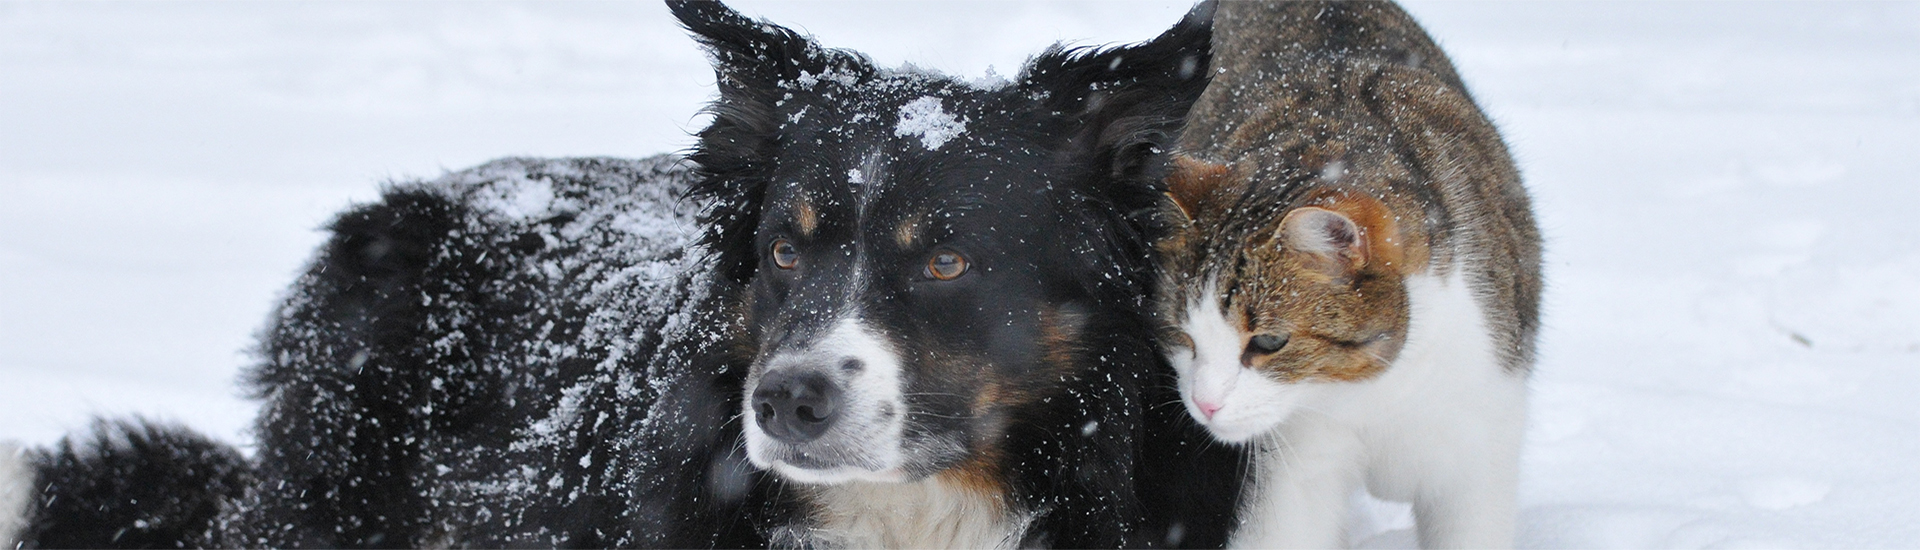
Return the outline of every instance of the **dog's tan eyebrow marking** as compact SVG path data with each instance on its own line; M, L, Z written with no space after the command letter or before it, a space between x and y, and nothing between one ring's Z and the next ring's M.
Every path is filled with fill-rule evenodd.
M918 212L907 217L895 228L894 235L897 244L904 249L911 249L918 240L921 227L924 216Z
M801 236L810 236L818 226L817 212L809 200L803 196L794 200L795 223Z

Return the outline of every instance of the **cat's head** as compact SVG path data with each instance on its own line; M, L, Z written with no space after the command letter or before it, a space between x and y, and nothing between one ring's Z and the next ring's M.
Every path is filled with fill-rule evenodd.
M1217 164L1180 156L1169 180L1165 214L1174 227L1158 249L1165 275L1159 307L1164 324L1163 349L1177 371L1184 404L1192 417L1223 441L1244 442L1266 433L1332 385L1369 380L1387 369L1405 340L1408 316L1404 277L1412 266L1407 239L1393 209L1369 191L1335 185L1348 171L1338 159L1309 170L1258 165L1252 162Z

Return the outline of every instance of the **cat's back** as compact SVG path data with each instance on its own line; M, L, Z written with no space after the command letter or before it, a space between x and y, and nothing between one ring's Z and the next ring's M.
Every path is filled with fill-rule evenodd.
M1189 114L1189 128L1182 143L1191 151L1248 147L1245 137L1273 124L1254 115L1273 110L1275 104L1317 103L1334 98L1319 95L1388 66L1423 72L1456 91L1465 89L1443 52L1407 13L1391 2L1354 1L1229 1L1223 2L1216 11L1213 42L1213 81Z

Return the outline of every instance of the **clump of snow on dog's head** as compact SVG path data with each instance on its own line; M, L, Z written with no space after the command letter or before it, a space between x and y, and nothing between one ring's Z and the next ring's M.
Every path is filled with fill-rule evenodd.
M966 132L965 124L968 120L945 112L940 99L932 96L925 96L907 103L900 108L898 121L894 131L895 136L919 136L923 146L930 150L936 150L946 143Z

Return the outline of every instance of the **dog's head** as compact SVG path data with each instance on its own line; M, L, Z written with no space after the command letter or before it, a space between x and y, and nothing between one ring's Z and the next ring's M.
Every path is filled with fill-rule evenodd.
M744 17L715 2L674 2L671 9L708 49L715 63L720 93L694 155L704 178L694 193L707 202L708 240L727 278L741 286L742 354L751 364L744 390L743 428L750 461L793 481L817 483L917 480L940 472L996 468L1000 438L1021 408L1044 400L1099 355L1085 344L1117 316L1134 316L1151 283L1145 220L1158 199L1159 144L1168 141L1207 79L1209 23L1203 8L1153 41L1117 49L1050 50L1033 59L1014 82L983 87L937 75L876 69L860 54L823 48L788 29Z

